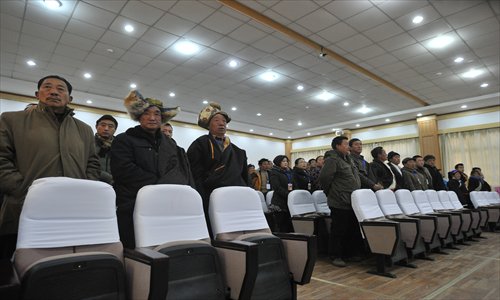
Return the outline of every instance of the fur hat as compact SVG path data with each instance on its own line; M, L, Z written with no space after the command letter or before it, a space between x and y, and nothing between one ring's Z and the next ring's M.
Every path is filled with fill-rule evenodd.
M198 123L199 126L208 130L210 121L216 114L220 114L225 117L227 123L228 123L232 120L231 119L227 113L221 110L221 108L220 104L213 102L212 101L209 105L202 109L200 113L199 112Z
M124 104L131 118L135 121L139 121L140 117L149 107L154 106L158 107L161 112L162 125L166 123L171 119L176 116L180 109L179 107L171 108L164 108L162 101L157 99L151 98L145 98L136 90L132 90L129 94L124 100Z

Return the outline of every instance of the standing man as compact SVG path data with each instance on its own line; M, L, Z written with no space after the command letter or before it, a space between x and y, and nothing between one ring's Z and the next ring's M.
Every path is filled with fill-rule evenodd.
M431 176L431 180L432 184L431 188L437 191L442 190L447 190L443 180L443 177L435 165L435 156L431 155L427 155L423 158L424 162L424 167L428 172Z
M64 176L73 178L98 180L100 171L98 158L95 152L93 133L91 127L79 120L73 117L73 110L67 106L72 100L72 85L65 79L56 75L50 75L39 79L35 95L39 102L35 108L23 111L3 113L0 118L0 192L4 194L4 200L0 212L0 243L4 248L4 255L11 255L15 248L17 236L19 218L27 191L34 180L45 177Z
M161 125L161 130L163 134L169 138L173 138L173 128L171 124L170 123L166 123Z
M349 141L350 154L353 161L358 170L361 183L361 188L376 190L382 189L382 186L376 182L370 170L370 165L364 158L362 154L361 156L362 150L362 142L359 138L354 138Z
M269 172L270 168L270 164L268 159L264 158L263 158L258 161L259 168L257 172L258 175L260 179L260 185L259 190L265 195L270 189L271 191L270 178Z
M230 140L226 135L227 125L231 120L228 114L221 110L221 106L216 103L211 103L199 113L198 125L203 128L208 130L208 134L197 138L189 147L187 153L197 190L203 198L205 214L208 226L210 226L208 215L209 198L212 191L217 188L228 186L248 186L247 158L246 152L235 145Z
M414 158L408 157L402 161L404 167L402 169L403 178L404 182L404 188L410 190L410 191L417 190L425 190L424 186L422 181L424 180L419 174L416 170L416 163Z
M189 165L184 149L177 146L174 140L166 137L160 130L161 124L166 122L177 114L178 109L166 109L160 100L149 98L144 99L140 93L132 90L125 100L125 105L132 119L138 121L140 125L130 128L125 132L118 135L112 144L111 151L111 169L114 181L114 187L116 194L118 226L121 241L126 248L135 248L135 240L133 218L136 196L140 188L147 185L162 184L180 184L194 186Z
M385 162L387 160L387 156L386 151L381 147L379 146L372 149L371 154L373 158L373 162L370 165L371 171L377 183L383 186L384 189L388 189L395 190L396 186L396 182L395 177L391 169Z
M349 149L348 138L344 136L337 136L332 141L332 149L325 154L325 162L320 174L320 182L324 189L331 212L331 229L329 253L333 265L339 267L346 267L345 260L358 261L363 254L363 244L358 221L351 205L351 195L354 190L361 188L361 182L359 177L359 173L349 155Z
M110 159L110 155L111 145L114 139L114 134L117 128L118 124L117 120L110 115L104 115L96 121L96 131L95 138L96 152L99 158L101 170L100 180L109 184L113 184L113 181L111 173Z
M414 155L413 158L414 159L416 163L416 167L415 169L420 177L420 180L425 191L427 189L432 189L433 186L432 177L428 170L424 166L424 160L422 156L418 155Z
M322 190L321 184L319 180L319 176L322 168L324 164L324 157L325 156L321 155L316 157L316 166L315 168L311 170L311 172L310 177L311 175L312 188L311 192L313 192L317 190Z
M394 175L396 182L396 190L404 188L404 183L403 176L400 166L399 168L400 160L400 154L393 151L390 151L387 156L388 161L388 165L392 171Z

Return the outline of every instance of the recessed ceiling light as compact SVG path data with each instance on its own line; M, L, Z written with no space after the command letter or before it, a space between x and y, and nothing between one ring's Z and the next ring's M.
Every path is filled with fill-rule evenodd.
M348 103L347 101L342 104L345 106L349 106L349 101Z
M306 110L307 109L311 108L309 106L305 106Z
M131 83L130 86L130 88L134 89L138 87L137 86L135 83Z
M439 36L429 41L428 46L432 48L442 48L447 46L448 45L453 42L453 38L449 36Z
M260 76L261 79L266 81L270 82L274 81L279 78L279 77L278 73L272 71L269 71L262 73Z
M52 9L56 9L62 6L62 5L61 1L57 0L44 0L45 5L49 8Z
M184 55L191 55L197 53L200 49L200 47L196 44L192 42L184 40L184 41L177 42L174 46L174 49L178 52Z
M169 95L171 97L175 97L176 94L174 92L170 92Z
M295 88L297 88L297 90L302 91L304 89L303 85L299 85Z
M108 48L105 50L109 53L114 53L114 50L112 48Z
M298 126L302 126L303 124L300 120L297 124Z
M258 116L262 116L262 114L260 113L255 114Z
M490 86L489 85L488 83L487 83L483 83L479 86L483 88Z
M203 100L202 103L204 104L208 104L208 100Z
M454 62L459 63L463 62L464 60L464 58L462 57L458 57L454 59Z
M310 136L312 134L309 132L307 132L307 136Z
M271 132L268 134L271 136L274 134Z
M134 31L134 27L132 25L128 24L124 26L124 30L127 32L129 32L129 33Z
M332 99L335 95L326 91L321 92L323 93L317 95L316 98L320 100L327 101Z
M366 114L372 111L373 109L370 108L365 105L362 106L362 107L357 110L357 112L364 114Z
M470 70L464 73L462 73L462 77L469 78L474 78L482 74L483 72L482 70L472 69L470 69Z
M339 130L336 128L332 128L332 130L333 132Z
M423 114L422 113L418 113L417 116L417 117L421 117Z
M440 76L444 73L440 72L435 73L436 76Z
M30 66L36 66L36 63L32 60L28 60L26 63Z
M289 139L291 139L291 136L286 137Z
M360 127L360 124L357 124L354 126L359 127Z
M254 132L254 129L249 129L249 132Z
M93 76L89 73L85 73L83 76L87 79L93 78L91 77Z
M231 109L232 111L236 111L237 109L237 107L232 107Z
M392 121L388 118L384 120L386 121L384 122L388 122Z
M467 105L462 105L461 108L463 109L467 108Z
M419 15L417 16L415 16L412 20L412 21L414 24L418 24L422 22L423 21L423 17Z
M278 121L280 121L280 122L284 120L283 118L279 118Z
M91 104L94 102L91 100L86 100L86 103Z
M234 60L230 60L228 64L230 67L234 68L238 66L238 61Z

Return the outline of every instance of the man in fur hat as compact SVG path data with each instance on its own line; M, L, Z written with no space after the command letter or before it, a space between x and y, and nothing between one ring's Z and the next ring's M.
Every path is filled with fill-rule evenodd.
M220 105L216 103L211 103L199 113L198 125L203 128L207 129L209 133L200 137L193 142L188 149L187 154L189 159L197 190L203 198L205 213L208 223L208 203L211 192L216 188L228 186L248 186L247 161L246 152L230 142L230 138L226 136L227 124L232 120L226 112L222 111Z
M114 182L114 187L116 194L118 225L121 240L125 248L135 248L135 240L133 220L133 213L137 194L139 189L147 185L160 184L181 184L194 186L188 161L184 149L177 146L174 140L166 137L160 130L161 124L167 122L177 114L179 108L171 109L164 108L161 101L149 98L144 99L140 93L132 90L125 100L125 105L132 119L138 121L140 125L130 128L125 132L118 135L114 140L111 147L111 170Z

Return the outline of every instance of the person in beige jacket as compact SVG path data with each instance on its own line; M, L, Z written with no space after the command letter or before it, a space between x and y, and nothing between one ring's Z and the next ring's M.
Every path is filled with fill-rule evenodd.
M92 129L85 123L73 117L73 110L67 106L72 100L71 92L73 86L65 79L55 75L50 75L41 79L38 83L38 91L34 94L39 101L35 108L14 112L4 112L0 117L0 191L5 195L0 212L0 243L4 249L0 249L2 257L9 256L10 252L14 250L17 237L18 223L24 200L28 190L33 181L39 178L61 176L83 179L99 180L100 168L98 158L95 152L94 137Z

